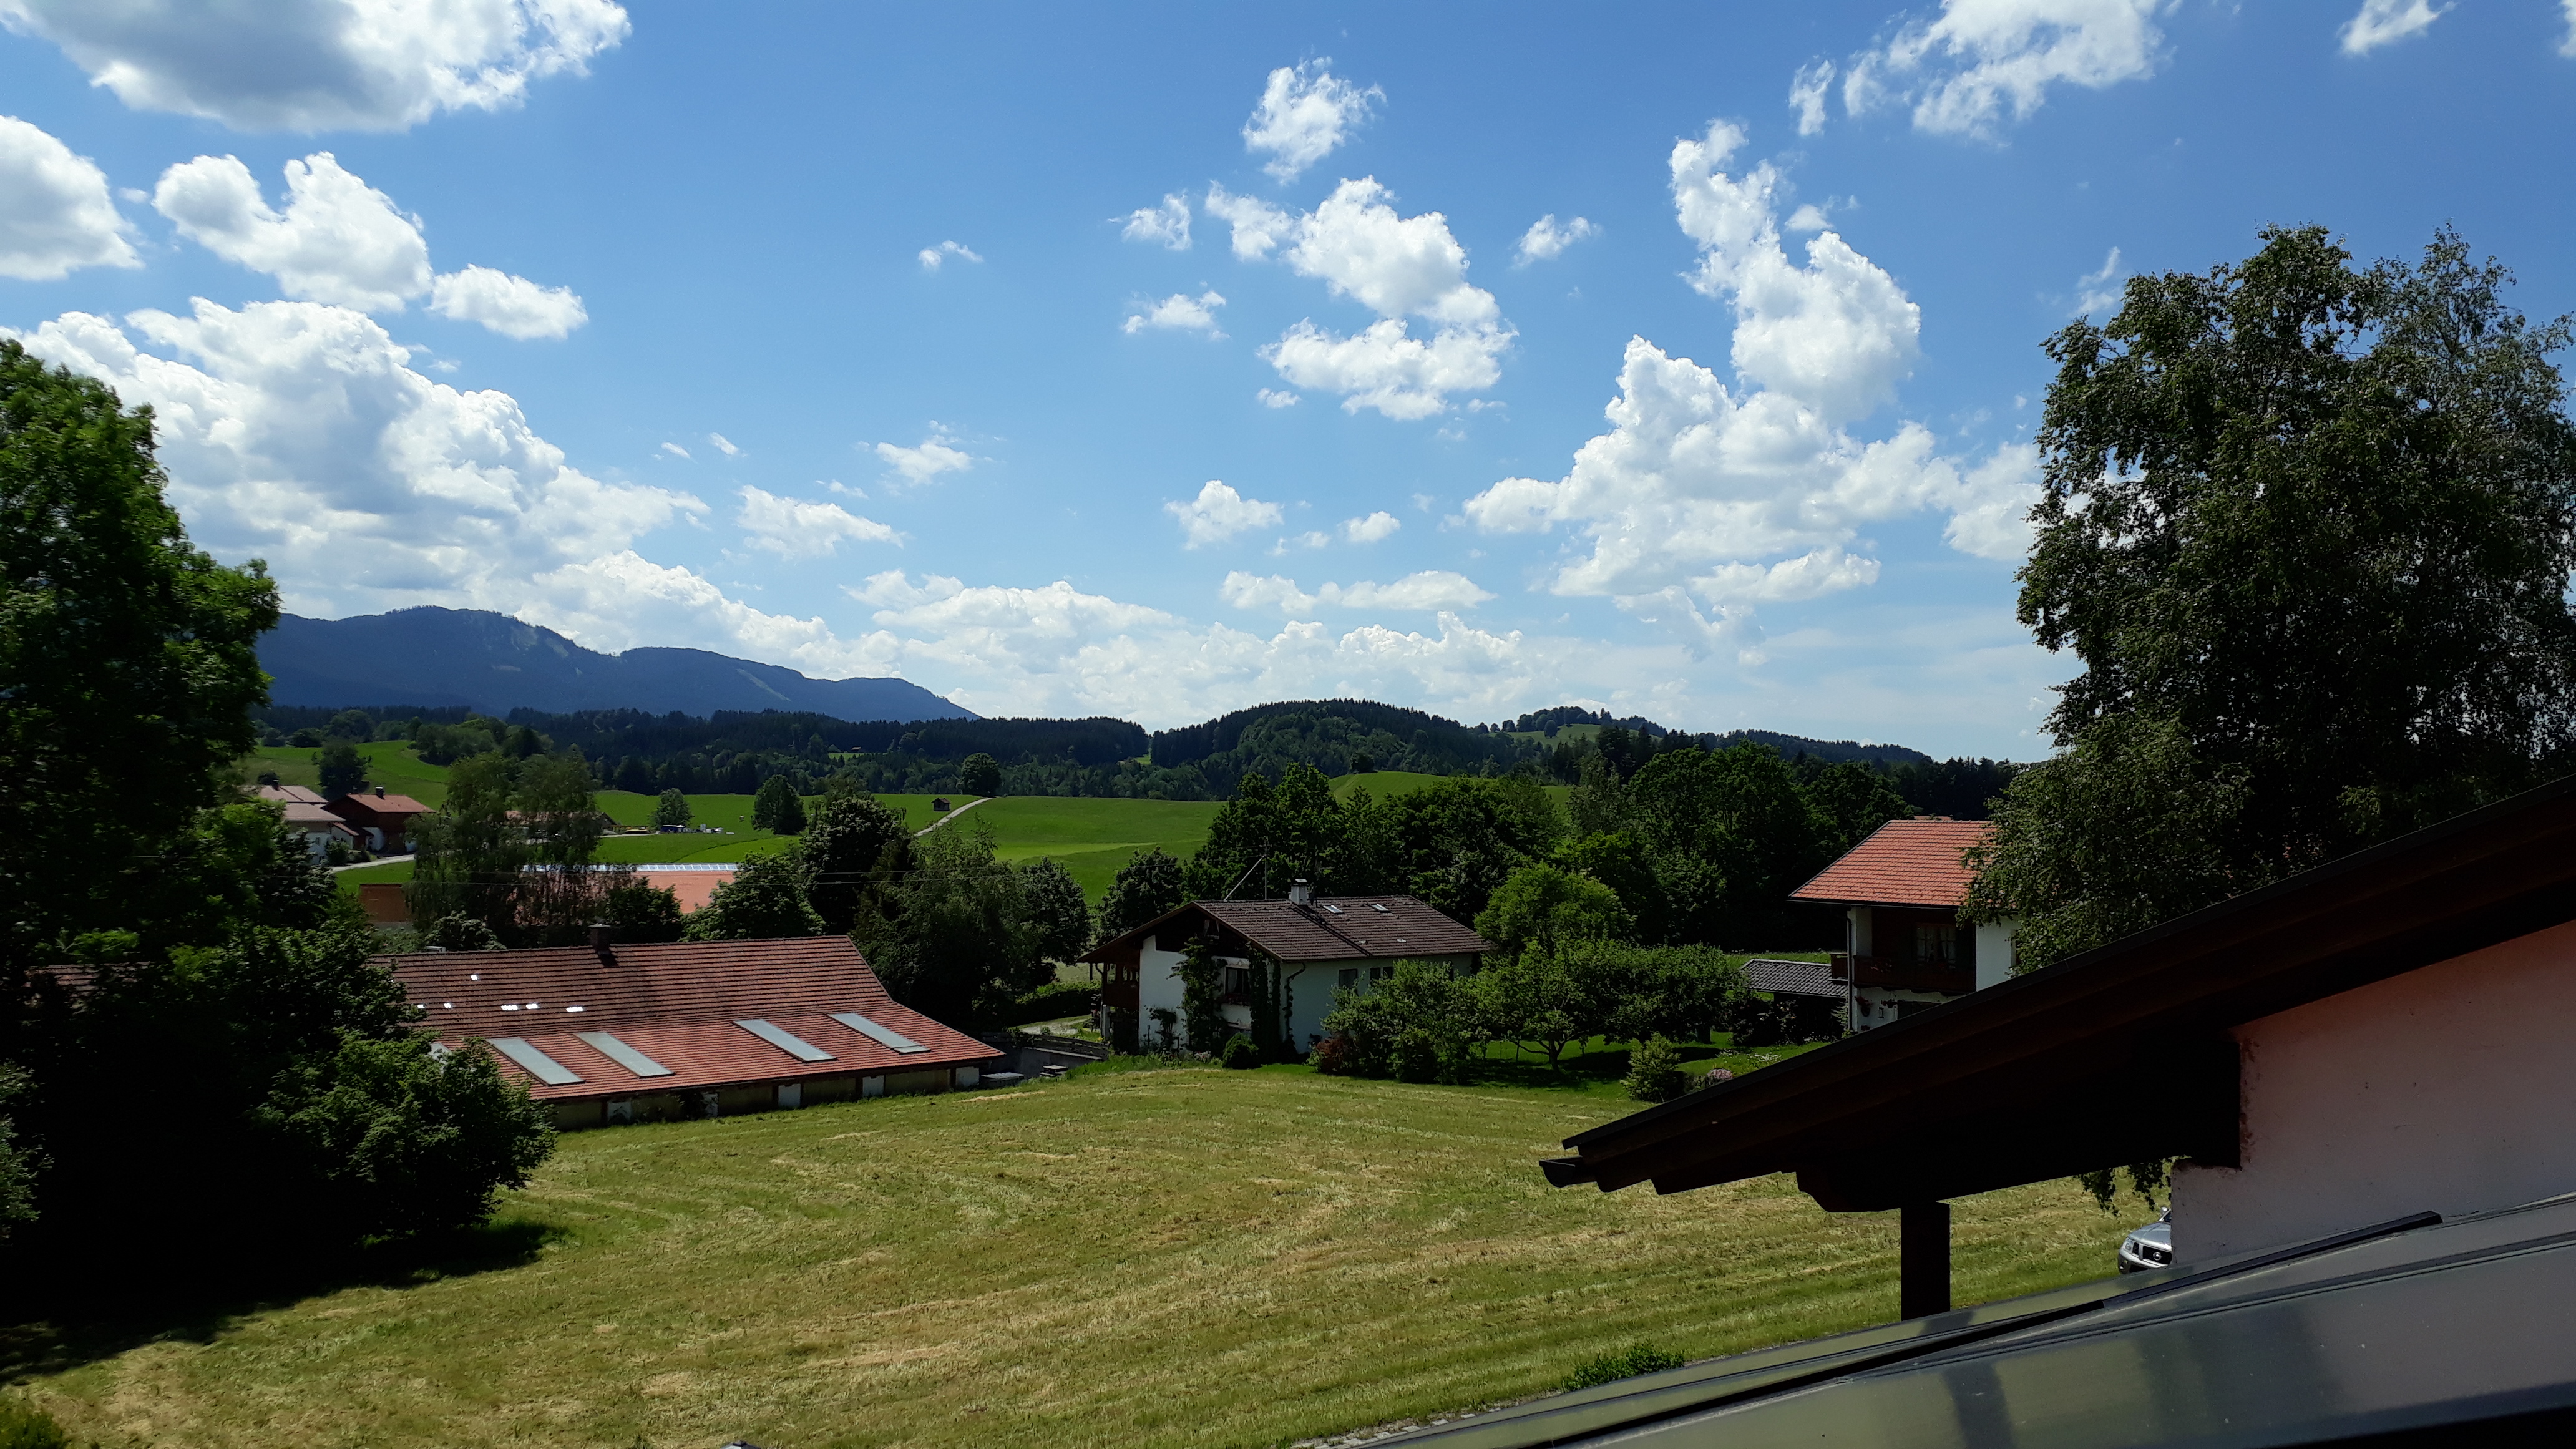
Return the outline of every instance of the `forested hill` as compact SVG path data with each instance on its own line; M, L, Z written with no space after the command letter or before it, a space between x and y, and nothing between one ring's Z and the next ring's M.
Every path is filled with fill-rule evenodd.
M521 708L551 713L626 709L657 715L676 711L704 719L719 711L808 711L843 720L912 721L973 715L929 691L898 678L814 679L794 670L694 649L638 648L611 655L584 648L559 633L496 612L421 607L333 621L286 615L259 646L260 666L272 676L271 699L279 705L331 707L466 707L499 717Z
M1926 813L1978 819L2013 772L2003 761L1937 760L1903 746L1812 739L1766 731L1693 734L1571 706L1496 724L1467 724L1419 710L1362 700L1287 701L1234 712L1210 721L1150 735L1135 723L1111 718L852 720L814 711L715 711L705 717L624 709L549 712L523 708L492 718L457 708L388 707L360 697L347 710L279 703L260 711L270 743L319 743L324 737L407 738L434 764L485 748L580 750L605 786L638 792L749 793L771 775L786 774L807 794L837 775L880 793L964 790L963 768L979 754L995 762L1003 794L1186 799L1229 798L1248 774L1279 780L1291 765L1309 765L1330 776L1386 771L1436 775L1531 773L1554 783L1576 784L1591 759L1625 779L1661 751L1687 747L1721 749L1747 742L1769 747L1807 773L1851 761L1884 775L1909 804Z

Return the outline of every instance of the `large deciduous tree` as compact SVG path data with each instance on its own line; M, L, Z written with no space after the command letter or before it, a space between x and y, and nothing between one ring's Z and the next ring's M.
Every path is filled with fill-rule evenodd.
M19 1001L15 978L57 942L83 930L133 926L126 904L169 844L189 835L198 812L229 797L231 765L256 743L247 711L267 698L254 643L279 617L277 593L260 562L227 569L190 543L164 492L149 408L125 409L106 385L38 362L15 340L0 339L0 909L0 996Z
M2254 257L2207 272L2133 278L2111 323L2073 322L2046 344L2057 366L2039 438L2046 475L2019 610L2042 644L2082 660L2049 722L2063 755L2015 779L1980 864L1971 916L2024 916L2025 969L2528 786L2563 770L2576 740L2576 622L2566 595L2576 560L2576 442L2551 354L2571 340L2565 321L2533 326L2502 300L2510 276L2444 231L2415 265L2387 260L2362 269L2321 228L2267 230Z

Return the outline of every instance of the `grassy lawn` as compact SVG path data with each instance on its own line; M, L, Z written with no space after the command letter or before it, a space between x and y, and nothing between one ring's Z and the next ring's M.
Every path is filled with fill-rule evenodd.
M1826 1215L1779 1177L1678 1195L1545 1188L1533 1164L1563 1138L1633 1105L1562 1090L1421 1087L1323 1078L1295 1069L1189 1069L1087 1072L1007 1091L871 1101L712 1122L619 1128L568 1136L528 1190L510 1196L496 1240L529 1245L501 1262L376 1281L159 1327L4 1334L33 1394L81 1441L165 1446L712 1445L732 1436L795 1446L1258 1445L1544 1392L1583 1358L1644 1340L1696 1358L1888 1320L1895 1315L1895 1215ZM1955 1203L1957 1296L1969 1303L2105 1275L2121 1228L2071 1185L2051 1182Z

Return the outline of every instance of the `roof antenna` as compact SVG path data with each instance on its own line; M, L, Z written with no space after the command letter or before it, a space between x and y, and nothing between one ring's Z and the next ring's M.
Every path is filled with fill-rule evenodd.
M1229 901L1233 900L1236 893L1255 870L1260 868L1267 860L1266 853L1254 861L1231 886L1223 899Z

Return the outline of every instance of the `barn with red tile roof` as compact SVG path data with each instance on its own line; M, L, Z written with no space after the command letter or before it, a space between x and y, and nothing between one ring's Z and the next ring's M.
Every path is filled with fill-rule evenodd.
M2010 977L2014 926L2010 921L1967 927L1956 919L1973 879L1965 853L1989 839L1988 822L1922 818L1889 821L1793 893L1791 899L1846 907L1846 948L1832 957L1833 978L1845 988L1852 1029L1867 1030Z
M848 937L822 936L700 943L624 944L500 951L418 953L380 958L448 1048L488 1041L508 1074L523 1080L566 1129L641 1119L719 1115L886 1094L972 1087L1001 1054L976 1039L894 1002Z

